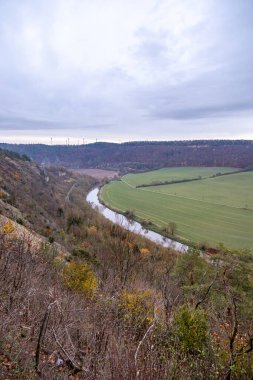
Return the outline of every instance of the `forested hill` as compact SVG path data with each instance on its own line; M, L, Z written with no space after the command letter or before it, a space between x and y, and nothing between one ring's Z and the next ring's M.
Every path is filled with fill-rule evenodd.
M85 168L89 167L100 168L125 169L143 170L169 166L229 166L246 168L253 165L253 140L196 140L194 141L161 141L139 142L129 142L120 144L100 142L84 145L53 145L31 144L0 144L0 147L27 155L39 163L48 164L62 164L68 167L79 168Z

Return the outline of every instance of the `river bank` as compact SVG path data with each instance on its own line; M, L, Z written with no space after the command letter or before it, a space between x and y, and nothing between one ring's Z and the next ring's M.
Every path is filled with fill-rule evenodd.
M111 210L102 204L99 200L98 196L99 192L99 188L97 187L90 191L87 196L86 200L93 208L98 210L101 214L112 222L119 225L123 228L140 235L145 237L150 240L167 248L171 248L176 250L180 252L184 252L188 250L188 246L168 238L161 235L153 231L143 228L141 224L134 221L130 221L123 215Z

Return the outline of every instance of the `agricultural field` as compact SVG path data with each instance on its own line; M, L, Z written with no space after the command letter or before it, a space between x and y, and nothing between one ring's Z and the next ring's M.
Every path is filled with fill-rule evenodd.
M176 224L175 239L182 240L187 242L201 244L206 243L213 247L221 243L230 248L246 248L253 249L253 172L243 172L209 178L217 173L225 173L236 170L232 168L185 168L164 169L147 173L126 175L119 181L112 182L103 187L100 194L102 201L110 207L120 211L133 210L137 218L152 222L160 231L172 222ZM166 185L142 187L135 188L142 184L151 184L155 181L160 182L187 179L201 177L201 179L190 182L185 182Z
M218 173L222 173L233 172L238 169L227 167L177 167L175 168L165 168L153 171L137 174L129 174L122 177L122 181L123 181L130 185L135 187L138 186L150 184L158 182L173 181L196 178L200 176L204 178L212 176Z

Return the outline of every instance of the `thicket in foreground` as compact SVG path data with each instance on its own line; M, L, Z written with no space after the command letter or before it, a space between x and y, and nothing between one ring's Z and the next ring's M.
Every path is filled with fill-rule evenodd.
M0 310L1 378L35 379L39 376L44 379L183 379L250 379L253 374L253 312L252 256L246 252L230 252L221 247L219 255L207 260L194 251L181 255L156 247L116 226L112 227L94 214L92 224L95 228L84 230L84 226L75 226L72 237L79 248L71 258L64 259L51 244L43 244L35 249L29 236L17 236L11 224L5 224L1 230L0 253L0 286L1 306Z

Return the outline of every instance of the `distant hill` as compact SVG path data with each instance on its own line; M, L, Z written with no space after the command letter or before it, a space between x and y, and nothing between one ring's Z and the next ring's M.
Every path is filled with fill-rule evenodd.
M61 164L67 167L74 168L94 168L113 169L130 170L137 171L164 167L181 166L229 166L246 168L253 165L253 140L197 140L195 141L162 141L140 142L131 142L119 144L100 142L84 145L58 145L28 144L0 144L0 147L28 156L40 164Z

